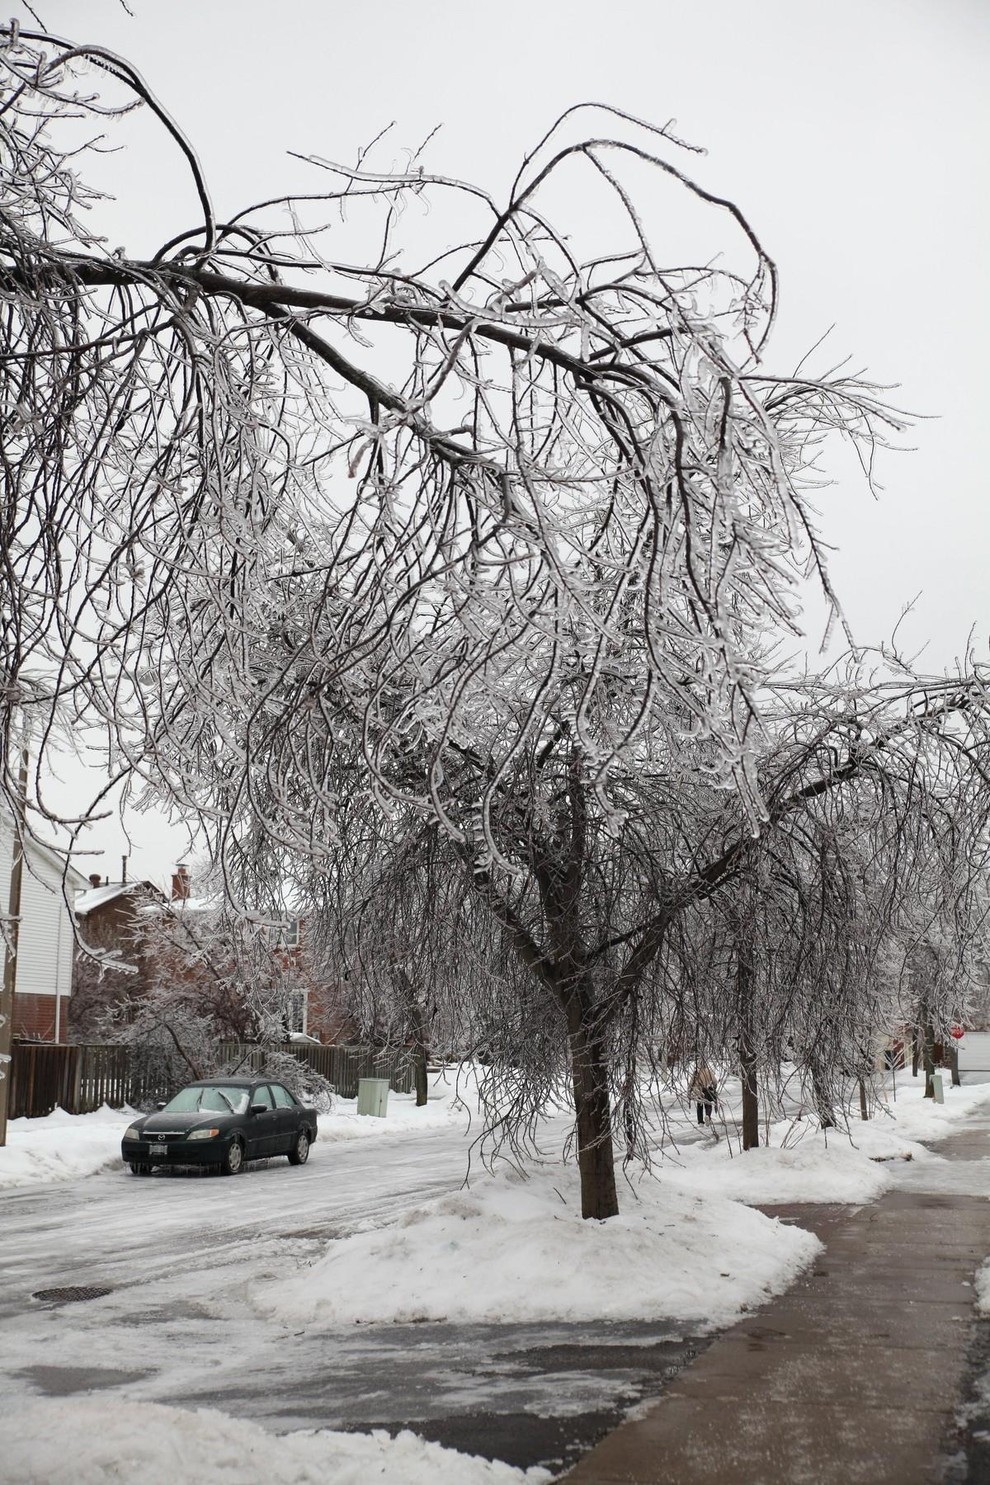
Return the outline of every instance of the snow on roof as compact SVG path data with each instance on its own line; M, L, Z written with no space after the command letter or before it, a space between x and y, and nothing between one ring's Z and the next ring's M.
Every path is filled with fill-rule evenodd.
M105 883L101 886L77 894L74 904L74 910L77 916L83 917L122 896L127 896L143 890L163 897L159 889L148 881L134 881L123 883Z
M37 856L54 866L60 873L64 873L67 887L78 889L86 880L82 873L67 861L66 856L55 847L39 840L29 832L25 837L25 850L28 869L31 870L31 857ZM7 841L13 836L14 826L13 817L5 804L0 803L0 836L4 841L4 849L7 849Z

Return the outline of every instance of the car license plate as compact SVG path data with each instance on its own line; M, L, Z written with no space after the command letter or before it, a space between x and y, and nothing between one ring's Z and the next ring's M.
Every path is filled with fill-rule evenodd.
M153 1160L167 1158L168 1152L168 1147L164 1143L160 1144L149 1144L149 1159Z

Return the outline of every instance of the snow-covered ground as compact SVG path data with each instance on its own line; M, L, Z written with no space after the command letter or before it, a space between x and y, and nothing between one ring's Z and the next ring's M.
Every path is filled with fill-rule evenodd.
M0 1190L35 1183L68 1179L93 1174L120 1160L120 1143L123 1132L134 1115L131 1110L118 1110L105 1106L92 1114L72 1116L59 1109L43 1119L13 1119L8 1124L6 1145L0 1149Z
M922 1098L922 1081L900 1075L895 1098L886 1090L886 1110L867 1121L851 1120L848 1130L823 1135L809 1120L782 1120L760 1129L764 1147L741 1158L735 1132L739 1103L738 1085L732 1078L723 1085L716 1127L725 1137L717 1141L695 1126L686 1098L668 1110L668 1133L656 1172L663 1181L703 1195L714 1193L751 1203L870 1200L890 1184L870 1163L903 1158L937 1159L918 1142L941 1139L968 1110L990 1099L990 1083L947 1089L944 1106ZM135 1111L105 1107L89 1115L71 1116L59 1109L46 1118L10 1120L6 1147L0 1148L0 1189L87 1175L119 1165L121 1136ZM416 1108L414 1095L390 1093L385 1119L356 1114L356 1100L337 1099L332 1113L319 1115L319 1145L360 1140L376 1142L399 1140L435 1129L462 1128L473 1136L482 1128L474 1070L461 1068L433 1075L427 1107ZM574 1188L573 1174L560 1177L564 1186ZM562 1112L552 1123L558 1130L568 1117Z
M604 1223L582 1221L575 1177L555 1161L478 1176L468 1189L422 1204L394 1225L340 1239L316 1262L290 1278L254 1285L250 1297L259 1310L292 1325L309 1320L331 1324L442 1320L464 1322L663 1317L717 1330L788 1286L821 1247L814 1235L753 1210L755 1204L806 1202L868 1203L900 1180L898 1168L907 1162L949 1165L919 1141L943 1138L972 1109L990 1103L990 1085L948 1090L943 1106L924 1100L921 1079L903 1088L884 1114L826 1134L805 1120L783 1120L762 1131L767 1144L742 1156L735 1138L714 1139L681 1114L680 1138L656 1166L620 1191L621 1216ZM731 1084L723 1103L733 1107Z
M366 1435L305 1430L276 1438L255 1424L209 1409L188 1410L154 1404L123 1403L97 1394L80 1399L44 1400L21 1411L13 1428L0 1421L0 1478L8 1485L179 1485L203 1481L215 1485L329 1485L364 1485L373 1480L411 1485L538 1485L552 1476L537 1466L526 1471L443 1448L406 1431L393 1438L381 1431Z
M583 1222L573 1178L552 1164L523 1174L511 1169L495 1176L483 1175L467 1189L425 1203L389 1228L356 1234L333 1243L323 1257L291 1278L254 1284L250 1297L259 1310L287 1324L408 1323L426 1320L465 1322L673 1318L716 1329L732 1321L744 1309L785 1288L820 1248L817 1238L798 1228L778 1223L745 1206L711 1195L700 1197L656 1179L641 1183L635 1196L627 1192L624 1213L608 1222Z
M989 1256L978 1272L975 1284L977 1307L981 1314L990 1317L990 1258Z
M699 1194L712 1193L735 1200L766 1205L797 1202L860 1203L872 1200L894 1185L901 1186L923 1166L928 1182L938 1173L955 1190L954 1180L965 1172L939 1155L936 1145L971 1116L990 1107L990 1082L950 1088L946 1077L944 1105L923 1098L924 1080L899 1074L895 1097L887 1084L882 1105L866 1122L852 1116L846 1128L822 1131L808 1118L783 1119L761 1128L761 1148L741 1154L735 1131L739 1086L730 1080L723 1093L727 1113L719 1142L676 1140L659 1171L664 1183Z
M273 1268L269 1249L252 1268L240 1261L238 1303L267 1325L313 1330L434 1320L505 1323L634 1317L682 1321L696 1332L721 1327L788 1286L820 1248L815 1236L754 1209L773 1202L869 1202L894 1183L951 1181L960 1168L919 1143L936 1140L990 1108L990 1084L947 1090L944 1106L921 1099L922 1083L906 1079L885 1115L824 1135L805 1120L783 1120L763 1130L766 1146L741 1156L734 1130L736 1088L723 1088L721 1139L695 1126L688 1105L673 1110L663 1160L621 1190L622 1215L608 1223L582 1222L575 1169L548 1155L524 1174L506 1162L473 1176L469 1187L408 1205L387 1223L364 1224ZM393 1481L511 1482L528 1478L522 1471L461 1455L415 1438L300 1430L276 1438L256 1425L207 1409L189 1412L135 1396L94 1392L84 1396L19 1399L15 1409L0 1408L0 1473L7 1485L99 1485L111 1481L149 1485L195 1474L234 1485L249 1485L262 1474L278 1485L319 1480L331 1485L371 1478ZM13 1122L0 1157L0 1186L20 1186L97 1172L119 1162L119 1138L129 1114L105 1109L90 1116ZM345 1101L322 1119L315 1161L327 1145L359 1141L371 1151L432 1130L448 1139L459 1128L479 1131L470 1075L455 1098L454 1081L436 1081L428 1107L417 1110L411 1097L391 1095L387 1120L363 1118ZM558 1115L547 1127L546 1150L559 1148L564 1119ZM137 1187L164 1191L165 1175ZM986 1270L978 1294L989 1305ZM546 1472L529 1471L530 1482L547 1478Z

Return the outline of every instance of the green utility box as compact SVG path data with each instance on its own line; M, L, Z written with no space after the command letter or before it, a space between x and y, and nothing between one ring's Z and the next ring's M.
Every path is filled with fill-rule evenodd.
M389 1088L389 1079L359 1079L358 1088L357 1113L363 1115L386 1117Z
M932 1081L934 1100L937 1104L944 1104L944 1087L941 1073L934 1073L932 1076Z

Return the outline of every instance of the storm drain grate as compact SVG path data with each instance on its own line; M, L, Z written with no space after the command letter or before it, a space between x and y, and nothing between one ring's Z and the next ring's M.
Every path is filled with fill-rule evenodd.
M113 1291L109 1286L65 1286L45 1289L33 1293L32 1298L40 1301L58 1303L69 1303L89 1300L105 1296Z

